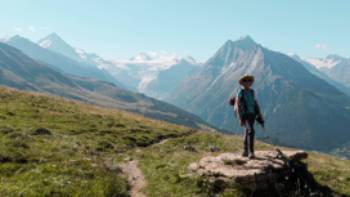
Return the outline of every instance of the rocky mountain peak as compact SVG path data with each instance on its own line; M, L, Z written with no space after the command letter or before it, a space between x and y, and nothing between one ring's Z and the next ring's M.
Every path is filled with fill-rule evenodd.
M56 33L51 33L51 34L40 40L39 40L37 44L44 48L48 49L57 53L59 53L75 60L81 61L81 58L78 53L77 53L75 48L70 45L65 41Z
M336 61L340 62L345 60L347 59L343 57L335 54L332 54L328 55L325 59L327 60Z
M257 45L257 43L248 35L246 36L244 36L237 40L233 42L233 44L240 48L247 49L251 49L256 47Z
M54 45L68 45L58 34L53 32L53 33L50 34L44 38L38 41L38 43L41 47L46 48L54 47Z
M17 34L13 36L8 39L7 42L15 41L20 40L25 40L27 39L23 37Z
M234 53L235 50L237 49L242 50L247 52L252 51L254 51L258 46L258 44L249 36L244 36L239 39L234 41L230 40L227 40L222 47L218 50L217 55L228 55Z

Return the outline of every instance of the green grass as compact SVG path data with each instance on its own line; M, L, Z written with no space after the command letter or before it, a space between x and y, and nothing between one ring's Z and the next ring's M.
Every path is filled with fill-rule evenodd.
M55 97L24 93L0 88L0 196L124 196L128 196L128 186L124 176L116 167L127 158L133 158L139 160L139 165L145 176L148 186L143 190L147 196L208 196L205 185L200 177L189 175L187 168L190 163L197 161L205 155L241 151L242 141L239 136L228 136L212 132L199 131L195 132L191 129L148 119L129 113L95 107L74 102ZM350 161L338 159L327 155L312 153L307 161L311 171L319 182L330 187L336 191L350 196ZM233 196L239 193L234 187L224 192L223 196ZM274 149L274 146L258 142L257 149ZM219 148L218 152L211 152L212 147ZM156 143L166 138L170 139L162 143Z
M169 196L207 196L206 191L201 191L197 185L202 183L200 178L195 176L189 176L187 168L190 163L197 161L202 157L209 154L216 155L225 152L236 152L242 150L242 141L240 137L234 136L227 136L214 133L200 132L193 135L167 141L166 143L150 147L137 154L140 161L141 167L145 174L147 179L150 183L145 191L148 196ZM310 171L314 174L316 180L323 184L328 186L339 193L350 195L350 161L340 159L330 156L322 154L311 153L306 161L309 166ZM255 145L258 150L273 150L277 147L259 142ZM223 194L223 196L239 195L239 191L232 187ZM183 148L188 145L190 145L195 148L196 152L187 151ZM213 146L220 148L220 152L210 153L210 149Z
M187 169L188 165L193 162L198 160L202 157L209 154L218 154L221 152L226 152L230 151L233 152L240 151L242 147L242 142L239 137L231 136L227 136L219 134L207 132L200 132L189 136L170 140L163 144L153 146L139 153L137 157L141 160L140 165L145 174L147 180L151 182L146 189L146 194L149 196L166 196L165 193L169 196L207 196L207 192L199 190L198 184L201 184L201 178L194 176L190 176ZM257 142L257 148L262 149L267 149L271 146ZM210 153L211 147L216 147L220 149L220 152L214 153ZM192 146L196 150L195 152L184 149L185 146Z
M160 122L150 120L128 113L124 113L75 103L58 98L21 93L0 88L0 196L17 196L21 195L28 196L113 196L112 193L118 196L127 195L127 185L120 172L111 170L104 164L110 159L117 161L124 157L127 151L139 146L146 146L167 137L175 137L192 131L188 128L178 127ZM42 128L49 130L47 134L39 135L37 130Z

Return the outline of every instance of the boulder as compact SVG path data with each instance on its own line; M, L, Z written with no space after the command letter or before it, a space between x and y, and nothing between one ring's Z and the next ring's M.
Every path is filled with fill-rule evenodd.
M199 161L195 163L190 164L189 170L198 174L209 178L220 179L226 182L233 182L240 185L242 187L251 189L262 188L266 187L266 183L269 182L277 177L278 173L271 173L274 171L282 170L285 166L284 160L278 156L278 152L274 151L256 151L256 159L250 159L243 157L238 153L224 153L217 156L208 156L203 158ZM284 151L285 156L291 160L296 161L300 161L307 157L307 153L302 151Z
M218 193L222 192L227 188L237 188L248 196L278 196L289 193L298 194L302 196L317 192L324 194L328 194L331 192L328 188L324 188L315 181L311 173L308 172L306 164L301 161L308 157L307 153L303 151L287 150L281 151L277 149L276 151L257 151L255 159L249 159L246 157L242 157L240 153L223 153L217 156L208 156L204 157L197 162L189 164L188 168L191 173L197 174L205 180L205 184L200 184L210 188L205 188L206 191L210 190L211 193Z

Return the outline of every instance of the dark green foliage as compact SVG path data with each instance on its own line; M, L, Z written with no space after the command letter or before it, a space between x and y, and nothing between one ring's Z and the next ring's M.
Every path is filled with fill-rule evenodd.
M34 130L33 135L51 135L51 133L48 129L44 128L39 128Z

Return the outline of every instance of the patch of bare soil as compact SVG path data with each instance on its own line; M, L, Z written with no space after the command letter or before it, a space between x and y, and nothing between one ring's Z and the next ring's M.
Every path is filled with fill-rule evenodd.
M137 160L133 160L131 161L130 161L121 165L120 166L121 169L123 173L127 175L127 177L130 187L130 193L131 197L146 197L142 190L146 186L146 182L143 174L141 170L139 169Z

